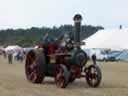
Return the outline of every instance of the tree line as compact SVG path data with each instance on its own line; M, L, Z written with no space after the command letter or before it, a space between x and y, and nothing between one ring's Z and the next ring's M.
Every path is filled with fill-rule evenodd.
M23 47L27 47L36 45L40 41L41 35L42 37L45 33L46 32L51 32L51 34L53 37L57 37L60 36L65 33L69 32L73 32L73 25L62 25L58 27L55 26L51 28L45 27L37 28L39 27L33 27L26 29L12 29L0 30L0 45L5 46L5 47L9 45L19 45ZM81 28L81 39L84 39L98 31L98 30L103 29L104 29L103 27L99 26L86 25L82 25Z

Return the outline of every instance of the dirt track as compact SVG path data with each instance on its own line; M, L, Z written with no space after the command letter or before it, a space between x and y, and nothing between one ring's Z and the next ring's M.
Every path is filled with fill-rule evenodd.
M15 62L16 64L9 65L6 60L1 57L0 58L0 96L128 96L128 62L117 62L113 63L108 62L103 64L102 63L101 61L99 64L102 70L102 73L103 77L102 82L99 88L90 88L85 81L85 79L76 80L74 83L67 85L69 86L65 89L61 89L56 87L55 83L53 78L45 78L44 82L43 83L38 85L34 84L31 83L27 81L24 72L24 64L22 64Z

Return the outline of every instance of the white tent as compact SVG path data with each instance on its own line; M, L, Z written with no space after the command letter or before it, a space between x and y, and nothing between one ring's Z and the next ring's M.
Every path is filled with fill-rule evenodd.
M11 51L15 52L19 51L23 51L23 48L17 45L10 45L8 46L4 49L6 52Z
M0 50L4 50L4 47L2 46L0 46Z
M95 34L84 40L83 40L86 44L87 45L81 47L84 49L89 48L102 48L116 50L121 50L128 49L128 29L111 29L107 30L101 30L95 33Z

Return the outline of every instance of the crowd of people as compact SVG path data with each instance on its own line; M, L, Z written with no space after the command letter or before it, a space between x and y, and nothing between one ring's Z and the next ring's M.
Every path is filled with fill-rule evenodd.
M7 59L9 64L13 64L15 62L13 61L18 61L22 63L24 61L25 57L25 52L23 51L19 51L15 52L11 50L7 51L6 53L6 51L2 51L1 54L5 60L6 59Z

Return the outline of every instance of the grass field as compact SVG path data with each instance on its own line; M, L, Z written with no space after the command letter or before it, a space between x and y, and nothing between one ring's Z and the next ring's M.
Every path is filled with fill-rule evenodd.
M0 96L128 96L128 62L108 62L102 63L104 62L99 62L98 66L99 65L102 71L102 82L99 88L90 88L87 84L84 78L76 80L74 83L67 85L69 86L65 89L61 89L56 87L55 83L53 78L45 78L44 82L41 84L33 84L27 81L25 75L24 68L24 64L18 63L19 62L14 62L14 64L8 64L7 60L0 57Z

